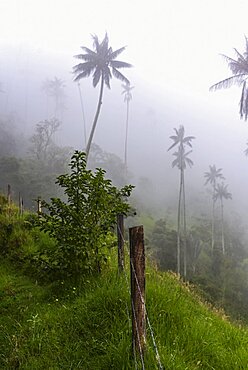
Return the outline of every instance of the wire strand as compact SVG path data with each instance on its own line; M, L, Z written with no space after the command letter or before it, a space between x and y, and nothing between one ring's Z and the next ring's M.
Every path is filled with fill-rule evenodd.
M145 314L148 325L150 331L154 349L155 351L156 357L157 363L158 361L159 370L163 370L163 365L162 367L161 359L159 354L158 347L156 343L154 332L151 325L148 314L144 298L142 294L138 280L134 266L132 260L130 256L130 253L125 242L124 236L123 235L118 224L117 223L118 230L121 236L123 242L126 247L127 252L130 260L130 263L135 279L138 289L139 294L141 299L141 301L144 306Z

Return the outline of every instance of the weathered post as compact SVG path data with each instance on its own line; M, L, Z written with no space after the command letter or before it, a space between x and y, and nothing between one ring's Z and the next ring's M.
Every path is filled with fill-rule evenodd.
M41 203L41 197L38 197L37 200L37 212L38 216L40 216L42 212Z
M23 214L23 210L24 206L23 199L20 192L19 193L19 215L22 216Z
M123 214L118 214L117 217L117 230L118 248L118 270L120 274L124 269L124 263L125 265L124 256L124 218Z
M8 184L7 189L7 196L8 206L12 205L11 204L11 188L10 184Z
M145 349L146 339L146 324L145 301L145 260L144 237L143 226L137 226L129 229L130 246L130 258L131 280L131 292L132 314L132 334L133 350L138 352L142 357Z

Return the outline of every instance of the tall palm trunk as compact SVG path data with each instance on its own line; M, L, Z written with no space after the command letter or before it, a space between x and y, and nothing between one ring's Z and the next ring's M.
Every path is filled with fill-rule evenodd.
M187 271L187 247L186 228L186 210L185 193L185 189L184 174L184 170L182 170L182 182L183 200L183 243L184 257L184 261L183 274L185 279L186 279Z
M178 207L178 211L177 230L177 272L180 276L181 267L180 265L181 259L181 225L182 201L182 197L183 181L182 170L180 170L180 181L179 194Z
M223 205L223 201L221 197L221 225L222 241L222 252L224 256L225 252L225 247L224 232L224 216Z
M84 132L84 138L85 144L84 144L86 148L86 139L87 141L86 136L87 138L86 129L86 122L85 118L84 107L82 95L80 83L78 81L78 87L80 99L81 109L83 118Z
M215 242L215 191L216 183L214 180L213 187L213 192L212 199L213 197L212 210L212 238L211 242L213 243L211 243L212 253L213 253Z
M88 158L91 145L94 133L99 115L102 103L103 90L104 84L104 76L102 72L101 80L101 84L99 98L96 112L93 123L92 127L88 141L86 148L86 163L88 160Z
M126 127L125 144L125 150L124 157L125 169L127 172L127 149L128 135L128 131L129 115L129 100L127 100L127 104L126 121Z

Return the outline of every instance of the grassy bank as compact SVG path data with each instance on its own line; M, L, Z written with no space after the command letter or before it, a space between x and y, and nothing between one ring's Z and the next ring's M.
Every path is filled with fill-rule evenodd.
M131 329L127 311L130 313L129 293L125 278L117 275L115 267L110 268L97 277L92 277L77 286L62 281L42 286L23 275L2 259L0 266L0 367L7 369L107 369L134 369L135 365L131 353ZM212 369L221 370L246 369L248 362L248 333L246 329L233 325L221 314L212 310L198 299L188 288L180 283L174 275L160 273L150 267L147 271L147 309L164 369ZM146 369L157 369L157 364L150 336L148 332L145 362Z

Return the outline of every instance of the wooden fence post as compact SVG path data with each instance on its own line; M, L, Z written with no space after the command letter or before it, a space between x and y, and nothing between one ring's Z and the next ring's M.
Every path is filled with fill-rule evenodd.
M132 337L133 349L141 355L143 355L145 349L146 339L146 323L145 300L145 260L144 237L143 226L137 226L129 229L130 251L130 260L131 282L131 292L132 314Z
M123 214L118 214L117 217L117 230L118 248L118 270L120 274L124 269L125 264L124 255L124 218Z
M19 193L19 215L22 216L23 215L23 211L24 207L23 199L20 192Z
M11 202L11 188L10 184L8 184L7 189L7 196L8 206L10 206Z
M38 197L37 200L37 212L38 216L40 216L42 212L41 201L41 197Z

